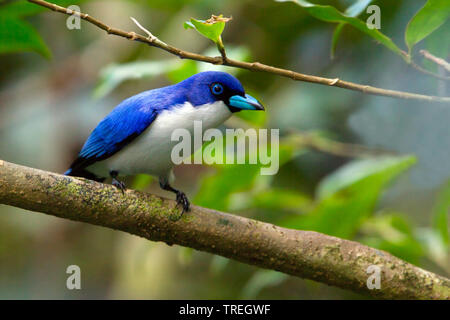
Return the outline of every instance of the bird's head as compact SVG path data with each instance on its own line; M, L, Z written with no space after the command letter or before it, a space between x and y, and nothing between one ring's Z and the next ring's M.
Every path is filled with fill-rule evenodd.
M245 93L245 91L238 79L228 73L213 71L206 71L194 75L180 83L187 91L187 95L190 102L197 106L221 101L227 106L231 112L237 112L243 110L264 110L264 107L256 99Z

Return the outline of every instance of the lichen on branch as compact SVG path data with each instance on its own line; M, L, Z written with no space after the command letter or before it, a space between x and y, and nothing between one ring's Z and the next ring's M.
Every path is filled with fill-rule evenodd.
M145 193L129 190L123 194L112 186L84 179L74 178L17 165L0 160L0 203L76 221L84 222L130 233L154 241L158 241L185 246L223 256L238 261L339 287L378 298L397 299L450 299L450 280L419 268L397 258L386 252L365 246L359 243L338 238L311 231L305 231L282 228L271 224L196 206L179 221L174 221L173 217L179 214L175 201ZM370 290L367 286L368 266L377 265L381 271L381 288Z

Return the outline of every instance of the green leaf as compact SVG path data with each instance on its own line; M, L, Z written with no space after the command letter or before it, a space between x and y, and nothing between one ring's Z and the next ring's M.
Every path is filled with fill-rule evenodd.
M314 210L306 215L293 217L285 220L282 224L288 227L307 230L313 230L344 238L351 238L366 219L372 214L380 193L388 182L415 163L415 157L379 157L379 158L359 160L349 163L327 177L320 183L317 193L318 204Z
M10 16L0 15L0 53L26 52L31 51L37 52L47 59L51 57L50 51L36 30L27 22Z
M407 26L405 34L405 41L411 53L413 46L422 40L443 24L450 16L450 1L446 0L428 0L424 7L418 11L414 17L410 21Z
M211 19L205 20L199 20L192 18L188 21L183 24L185 29L191 28L198 31L199 33L208 38L217 44L222 44L221 35L225 27L225 23L229 21L232 18L225 18L221 15L217 16L212 15Z
M364 235L361 242L367 245L375 247L389 252L400 258L413 263L418 263L424 252L421 243L415 238L409 221L402 214L394 213L382 213L365 221L361 228L361 231Z
M231 72L235 72L240 69L233 68L227 71L222 65L221 67L189 60L180 61L179 59L169 59L171 60L151 61L138 61L119 64L115 64L109 65L102 69L100 73L100 78L94 91L94 96L98 98L104 97L108 94L124 81L135 79L144 79L166 74L170 81L177 83L199 72L209 70L219 70ZM228 56L240 60L244 60L248 58L249 54L247 49L243 47L235 47L231 46L228 50ZM214 47L205 51L204 55L212 55Z
M251 110L244 110L235 114L236 117L241 119L252 125L252 127L256 127L260 128L264 127L267 121L267 112L255 112Z
M232 200L237 200L231 196L239 193L252 191L256 185L259 191L269 183L265 183L273 177L260 175L261 168L267 166L260 163L256 164L248 164L247 160L245 164L225 164L215 165L217 172L203 179L199 191L194 199L194 204L223 211L230 211L231 208L240 209L248 204L248 198L244 203L236 205ZM292 145L280 143L279 150L279 165L280 167L293 158L298 155L299 151ZM225 158L227 148L224 143L224 150L223 154ZM249 197L252 193L248 193Z
M319 199L325 199L341 192L346 193L352 188L358 188L358 185L370 181L372 186L379 186L385 183L395 176L409 167L416 162L415 157L411 156L400 157L386 156L384 157L379 157L354 161L342 167L332 174L324 179L319 185L317 194Z
M101 71L100 79L94 91L94 96L98 98L103 97L110 93L115 88L125 80L147 78L157 76L174 70L179 67L179 60L173 59L174 60L169 60L153 62L142 61L120 64L109 65Z
M297 213L305 212L312 207L312 201L308 196L296 191L273 188L269 188L271 189L254 192L248 192L235 195L240 197L238 202L239 207L234 206L234 209L244 210L245 209L255 208L275 211L279 213L282 211Z
M243 164L237 165L224 165L217 166L217 172L203 179L199 191L195 197L193 202L197 205L223 211L227 211L229 209L230 201L230 197L233 193L248 190L252 187L255 180L260 170L260 165L254 165Z
M369 29L366 24L366 23L354 17L348 16L340 12L335 8L331 6L327 5L316 5L304 0L275 0L281 2L293 2L305 9L307 13L314 17L318 19L326 22L337 23L346 23L363 32L371 37L376 40L390 50L399 55L403 58L406 59L406 58L401 49L397 47L393 41L388 37L376 29Z
M362 13L373 0L359 0L357 1L346 9L345 14L347 16L352 17L356 17Z
M426 50L432 54L437 57L445 58L449 56L450 52L450 41L443 42L442 39L448 38L450 27L450 18L440 27L435 31L428 36L425 40L425 44ZM434 73L438 73L438 65L430 60L423 58L423 64L425 68Z
M330 55L331 59L334 59L337 43L338 40L346 23L340 23L335 29L333 33L332 40L331 48L330 51Z
M345 14L347 16L352 17L356 17L362 13L366 8L373 0L358 0L352 5L346 9ZM330 54L332 60L334 57L337 44L337 42L343 29L343 27L347 24L343 22L342 22L338 24L333 33L331 49L331 53Z
M142 191L148 187L151 183L153 181L153 177L149 175L145 174L140 174L136 175L133 181L131 188L135 190Z
M167 72L167 76L171 82L176 83L180 82L193 75L199 72L198 69L198 62L191 60L187 60L180 62L180 63L179 67L175 68L174 70L170 70Z
M4 5L0 7L0 15L18 17L22 17L34 15L45 11L49 12L49 9L26 1L27 0L18 0ZM86 1L87 0L52 0L51 2L58 5L65 7L72 5L76 5Z
M444 187L440 193L436 204L433 210L433 229L439 234L442 239L443 243L447 246L449 245L449 227L448 216L450 213L450 180Z

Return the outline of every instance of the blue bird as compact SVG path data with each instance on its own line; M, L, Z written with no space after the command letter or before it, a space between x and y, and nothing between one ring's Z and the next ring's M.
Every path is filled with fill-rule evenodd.
M245 93L244 89L239 80L227 73L223 72L208 71L194 75L177 84L140 93L125 100L117 106L100 122L87 139L76 159L64 175L82 177L102 182L109 176L112 180L112 184L123 192L126 185L118 179L119 175L123 176L141 173L149 174L159 178L160 188L175 193L177 204L182 206L182 214L189 209L189 201L185 194L169 185L175 180L172 171L174 165L171 159L171 152L173 147L178 142L171 141L171 134L175 129L182 128L193 133L194 121L201 121L203 130L215 127L221 124L235 112L243 110L264 110L263 106L254 98Z

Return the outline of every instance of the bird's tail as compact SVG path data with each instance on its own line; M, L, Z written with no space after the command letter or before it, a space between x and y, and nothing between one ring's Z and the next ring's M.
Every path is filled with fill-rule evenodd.
M80 169L74 170L71 168L64 172L64 175L68 176L81 177L99 182L103 182L106 178L100 177L84 169Z

